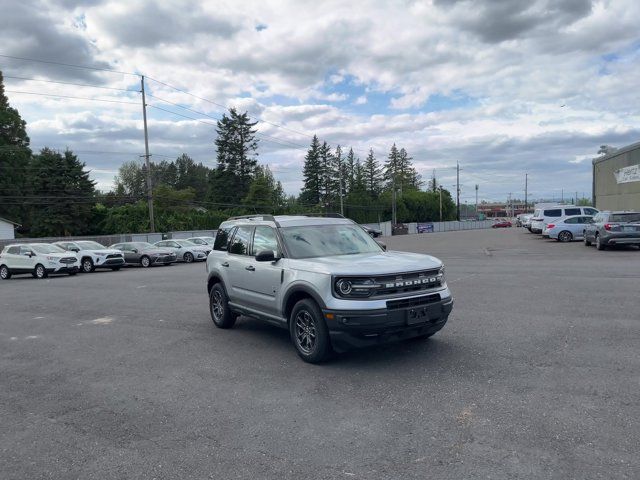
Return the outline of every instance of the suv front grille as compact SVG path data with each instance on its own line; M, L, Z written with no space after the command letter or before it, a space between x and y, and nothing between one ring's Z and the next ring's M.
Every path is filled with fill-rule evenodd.
M77 262L77 258L73 257L65 257L60 259L60 263L67 264L71 264Z
M123 257L123 255L121 254L108 254L106 257L107 259L118 258L118 259Z
M432 294L415 298L395 300L387 301L387 308L390 310L399 310L401 309L418 307L440 301L440 294Z
M398 274L374 277L374 281L383 286L375 290L372 297L388 296L397 294L417 292L430 289L441 286L441 278L438 270L428 270L424 271L414 272L403 274Z

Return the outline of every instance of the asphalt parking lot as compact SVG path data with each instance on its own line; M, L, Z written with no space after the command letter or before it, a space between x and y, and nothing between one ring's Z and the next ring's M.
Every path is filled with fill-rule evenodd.
M297 356L286 332L243 317L232 331L215 330L209 316L203 264L110 271L38 280L23 276L0 283L0 479L212 478L291 479L535 478L588 479L640 478L640 354L640 250L632 248L599 252L580 243L560 244L516 228L417 235L385 239L390 249L430 253L443 259L456 303L448 324L433 338L350 352L322 365L306 365Z

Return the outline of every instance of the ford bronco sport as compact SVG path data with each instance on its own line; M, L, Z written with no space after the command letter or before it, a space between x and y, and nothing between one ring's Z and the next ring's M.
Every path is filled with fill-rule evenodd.
M445 281L443 262L433 256L412 253L387 251L367 234L363 228L349 219L306 216L264 216L234 217L222 223L218 231L213 250L207 259L208 287L211 318L218 328L231 328L239 315L251 316L287 329L300 357L307 362L321 362L332 350L340 352L350 348L372 345L394 340L432 336L444 326L452 309L453 299Z

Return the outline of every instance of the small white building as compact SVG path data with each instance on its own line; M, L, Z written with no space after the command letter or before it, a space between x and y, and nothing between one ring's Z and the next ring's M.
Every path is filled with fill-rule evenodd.
M6 219L0 217L0 240L11 239L15 239L15 228L20 225Z

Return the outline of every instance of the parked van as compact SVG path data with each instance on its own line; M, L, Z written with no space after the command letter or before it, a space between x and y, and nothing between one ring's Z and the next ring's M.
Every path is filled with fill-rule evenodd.
M530 232L538 234L544 233L545 224L570 216L593 216L599 212L598 210L592 207L585 206L565 205L555 205L536 208L533 216L531 220Z

